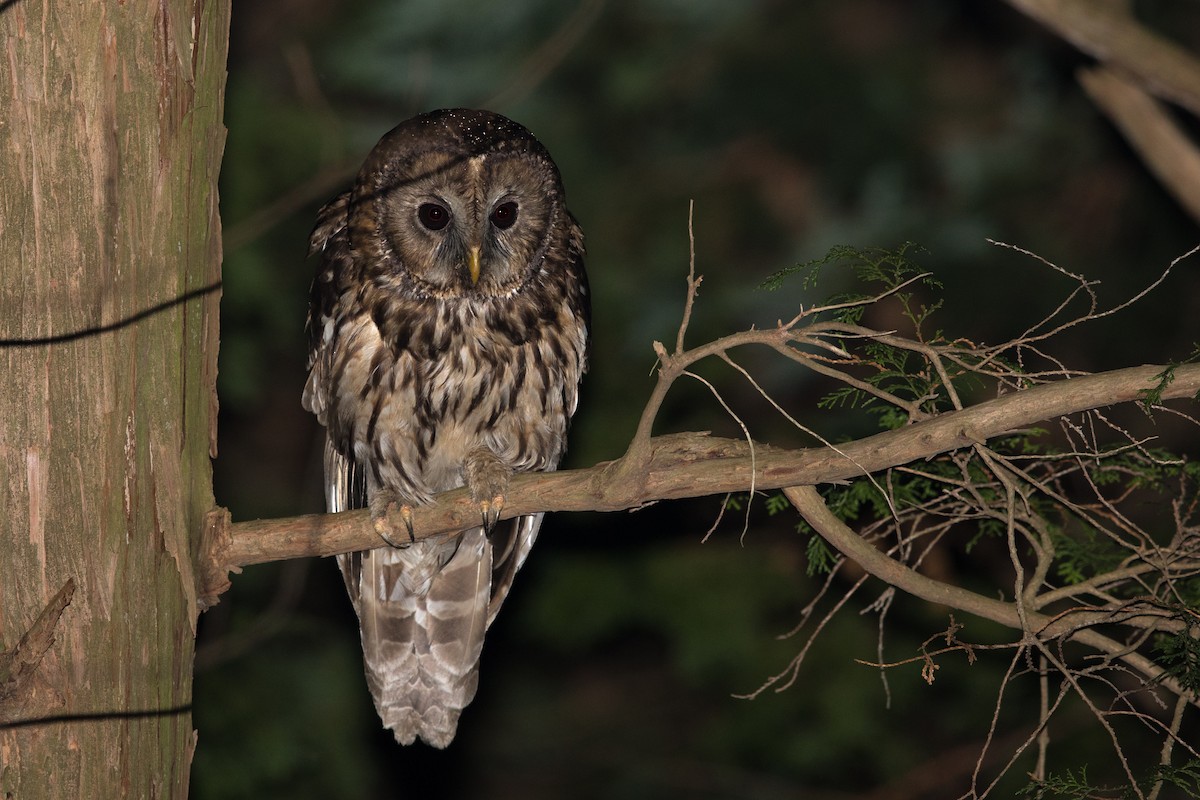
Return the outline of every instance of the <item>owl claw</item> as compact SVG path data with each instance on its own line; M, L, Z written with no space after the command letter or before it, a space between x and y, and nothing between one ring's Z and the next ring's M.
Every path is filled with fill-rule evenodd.
M377 515L372 511L373 525L376 532L389 546L400 549L406 548L415 542L413 519L413 507L406 503L400 504L398 508L395 502L389 502L381 515ZM408 542L395 542L392 537L397 531L394 525L393 515L398 516L405 527L408 537Z
M512 470L493 451L481 446L471 453L464 464L463 471L465 481L480 511L482 528L489 533L499 520L505 503L505 496Z
M503 494L497 494L489 500L487 499L479 501L479 506L481 514L481 522L485 531L489 532L498 522L505 503L505 498Z

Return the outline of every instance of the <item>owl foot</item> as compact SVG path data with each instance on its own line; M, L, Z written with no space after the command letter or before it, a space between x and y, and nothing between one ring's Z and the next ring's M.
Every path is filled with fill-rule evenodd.
M485 531L490 531L498 521L505 502L505 498L503 494L498 494L489 499L483 499L478 501L481 514L481 519L482 525Z
M506 501L505 496L512 473L512 469L501 461L489 448L478 448L469 455L463 469L465 480L473 498L479 505L482 527L489 532L498 521Z
M385 495L377 495L369 502L373 526L378 535L390 546L397 548L406 548L415 542L413 523L413 509L412 505L398 501ZM407 533L407 542L401 540L398 534L401 525Z

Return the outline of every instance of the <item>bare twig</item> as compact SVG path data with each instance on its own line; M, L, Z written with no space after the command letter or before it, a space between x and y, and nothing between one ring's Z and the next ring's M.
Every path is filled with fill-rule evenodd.
M649 445L654 421L671 386L690 364L699 359L693 355L690 359L684 349L684 340L699 286L703 278L695 274L695 252L693 222L694 201L689 201L688 223L689 243L689 268L684 308L677 336L675 353L668 354L663 344L655 340L653 347L659 360L658 379L644 408L637 428L621 465L621 475L628 475L630 469L642 467L649 454Z
M687 292L685 304L677 336L675 354L678 355L684 352L684 341L686 332L690 322L699 287L704 276L698 276L695 271L695 260L696 256L693 220L694 200L689 200L688 213L689 266L687 281Z
M1124 646L1088 628L1078 628L1075 622L1064 618L1054 619L1027 611L1022 616L1013 604L981 595L959 587L941 582L920 574L890 558L862 539L831 513L817 491L812 486L795 486L784 489L784 493L809 524L834 547L874 576L913 595L928 601L956 608L1025 632L1033 641L1052 639L1064 636L1121 659L1149 680L1159 680L1174 692L1183 693L1179 685L1145 657L1127 651Z
M1159 766L1165 768L1170 767L1174 749L1182 723L1184 712L1188 706L1187 698L1181 695L1177 698L1167 734L1164 738L1164 743L1160 755ZM1163 788L1165 781L1160 776L1152 788L1147 800L1157 800Z

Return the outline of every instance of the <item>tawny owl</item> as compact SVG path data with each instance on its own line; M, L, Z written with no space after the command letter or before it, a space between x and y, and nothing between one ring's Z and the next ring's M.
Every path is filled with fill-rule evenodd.
M439 110L407 120L385 135L367 158L352 188L321 209L310 246L323 259L311 293L309 375L302 402L327 428L325 464L327 507L332 512L368 505L383 546L338 558L360 625L367 681L382 721L404 745L419 738L440 748L452 741L461 711L475 696L481 641L538 534L541 514L496 523L512 472L555 469L564 452L569 421L576 407L578 383L587 365L589 306L582 231L567 209L560 173L546 150L524 127L502 116L480 110ZM441 492L466 485L481 508L481 526L448 538L410 542L411 510Z

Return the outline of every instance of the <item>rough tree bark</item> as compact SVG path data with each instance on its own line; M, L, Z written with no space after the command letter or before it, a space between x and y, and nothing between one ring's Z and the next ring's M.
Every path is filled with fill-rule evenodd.
M213 501L209 460L213 440L220 247L216 184L224 141L222 118L230 8L227 0L65 4L39 0L9 0L0 4L0 396L0 712L0 798L185 797L194 738L190 712L196 607L191 551Z

